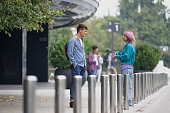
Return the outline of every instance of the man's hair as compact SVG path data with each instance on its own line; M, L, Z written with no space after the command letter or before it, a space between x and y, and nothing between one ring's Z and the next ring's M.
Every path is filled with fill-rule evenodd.
M86 29L87 30L88 29L87 26L86 26L83 24L79 24L77 28L77 33L81 30Z
M93 51L94 50L98 48L98 46L92 46Z

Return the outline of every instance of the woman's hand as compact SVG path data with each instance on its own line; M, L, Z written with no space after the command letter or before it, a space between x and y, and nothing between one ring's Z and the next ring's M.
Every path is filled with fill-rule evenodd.
M111 57L116 58L117 54L116 53Z

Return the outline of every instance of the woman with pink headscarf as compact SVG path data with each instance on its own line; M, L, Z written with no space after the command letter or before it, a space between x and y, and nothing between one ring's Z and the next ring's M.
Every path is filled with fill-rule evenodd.
M134 67L133 67L135 59L135 38L133 32L129 31L125 31L123 34L122 39L125 43L126 41L126 44L122 51L122 53L119 52L119 51L114 54L113 58L116 58L120 60L121 61L120 68L123 75L128 74L129 76L129 106L132 106L132 76ZM124 78L124 77L125 76L121 77Z

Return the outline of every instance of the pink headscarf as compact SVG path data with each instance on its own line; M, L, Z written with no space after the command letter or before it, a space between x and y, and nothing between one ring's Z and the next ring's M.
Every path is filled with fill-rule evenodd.
M126 36L127 36L128 39L130 39L130 43L134 45L135 47L135 40L136 42L133 32L129 31L126 31L122 34Z

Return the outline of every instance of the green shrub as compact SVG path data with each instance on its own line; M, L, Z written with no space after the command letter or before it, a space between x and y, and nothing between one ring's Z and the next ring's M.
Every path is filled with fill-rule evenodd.
M163 52L162 58L160 58L164 61L164 65L167 67L170 67L170 50L167 52Z
M65 52L65 49L64 48L66 43L69 41L70 37L66 38L64 38L59 41L55 40L49 47L49 61L54 68L63 69L69 69L70 67L70 63L67 59ZM91 50L91 46L92 47L90 42L86 37L84 38L85 42L85 47L86 59L86 61Z
M139 43L141 44L137 44L135 48L136 49L136 53L134 66L135 70L153 70L158 63L160 59L161 55L161 50L156 46L146 43Z

